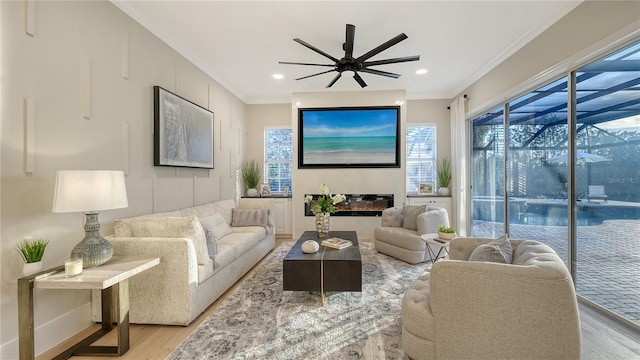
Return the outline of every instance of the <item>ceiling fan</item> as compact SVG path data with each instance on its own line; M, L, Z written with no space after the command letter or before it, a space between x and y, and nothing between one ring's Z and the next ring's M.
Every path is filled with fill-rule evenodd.
M302 77L295 79L300 80L327 73L334 72L339 72L327 86L328 88L334 85L341 77L343 72L350 71L354 73L353 77L358 84L364 89L367 85L358 72L362 72L394 78L399 78L400 74L383 71L369 68L372 66L414 61L421 59L419 55L388 59L373 61L366 61L370 58L408 38L406 34L402 33L364 54L356 58L353 57L353 50L355 34L355 26L350 24L346 24L346 28L345 43L343 43L343 49L345 53L343 58L338 59L298 38L292 39L296 42L332 60L335 64L321 64L309 63L289 62L279 61L280 64L302 65L315 66L332 67L333 69Z

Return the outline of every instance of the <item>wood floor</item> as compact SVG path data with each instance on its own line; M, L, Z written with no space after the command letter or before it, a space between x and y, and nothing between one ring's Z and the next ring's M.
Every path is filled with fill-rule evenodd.
M580 304L580 312L582 332L582 359L586 360L607 359L640 359L640 333L608 318L586 305ZM154 359L164 359L210 314L215 310L219 303L225 299L260 263L246 275L206 310L188 326L139 325L133 324L130 328L130 350L118 359L127 360ZM49 360L66 348L99 328L99 325L94 325L63 343L36 358L40 360ZM97 345L115 345L115 336L114 331L95 343ZM79 360L104 360L106 357L84 356L75 356L70 359ZM276 248L284 241L292 239L276 239Z

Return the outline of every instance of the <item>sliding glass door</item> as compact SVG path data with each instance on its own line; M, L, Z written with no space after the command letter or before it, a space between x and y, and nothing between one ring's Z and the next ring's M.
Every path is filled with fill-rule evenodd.
M577 221L576 242L576 284L578 294L614 313L636 324L640 323L640 230L640 42L578 69L575 73L576 81L576 125L575 145L576 193L579 200L576 210Z
M636 326L640 325L640 251L640 41L584 66L567 76L552 82L471 120L472 138L472 236L495 237L505 232L512 238L538 240L552 247L564 261L575 277L577 293L585 299Z
M472 188L472 232L474 236L495 237L504 233L503 195L504 191L504 161L505 157L504 144L504 112L502 108L498 108L477 118L472 121Z

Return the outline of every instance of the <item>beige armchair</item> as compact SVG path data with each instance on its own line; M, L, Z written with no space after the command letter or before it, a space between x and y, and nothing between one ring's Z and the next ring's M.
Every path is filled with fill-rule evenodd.
M449 228L449 221L447 211L443 208L428 206L404 206L385 209L382 213L381 226L374 230L374 245L377 251L397 258L409 263L414 264L429 260L430 258L427 247L431 246L431 250L435 253L439 252L439 247L427 244L420 236L428 233L433 238L437 237L438 228L441 224Z
M511 240L513 251L512 265L468 260L475 247L493 240L478 238L457 238L450 242L450 261L437 262L408 289L404 296L402 306L402 329L403 345L407 355L416 360L423 359L579 359L581 346L580 324L576 296L570 274L562 261L550 247L535 241L525 240Z

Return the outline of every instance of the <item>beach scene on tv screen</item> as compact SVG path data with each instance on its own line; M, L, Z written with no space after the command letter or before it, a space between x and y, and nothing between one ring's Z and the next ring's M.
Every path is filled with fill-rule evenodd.
M327 164L395 164L396 160L397 122L397 109L352 109L348 110L304 110L302 122L303 148L304 165Z

